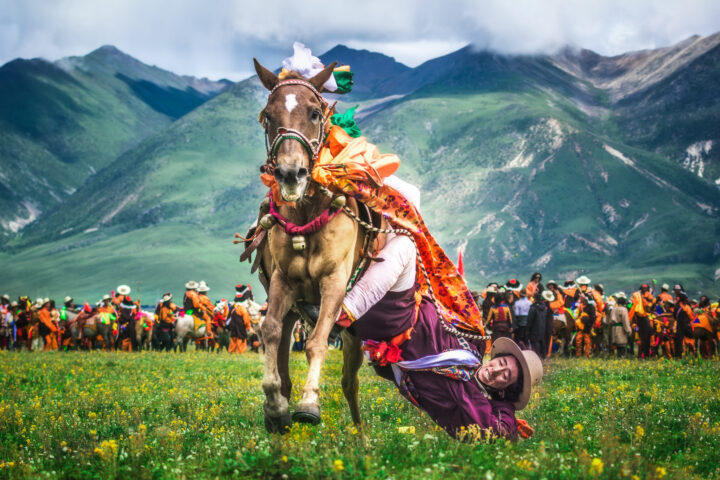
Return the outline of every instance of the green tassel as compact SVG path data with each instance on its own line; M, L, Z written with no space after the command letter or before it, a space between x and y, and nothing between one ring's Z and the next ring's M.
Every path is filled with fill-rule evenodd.
M353 80L353 72L345 71L334 71L333 74L337 84L337 90L332 93L337 93L342 94L350 92L352 90Z
M345 113L341 114L336 114L330 117L331 123L344 129L347 134L351 137L356 138L361 136L361 132L354 119L354 115L356 108L359 106L357 105L353 107L348 109Z

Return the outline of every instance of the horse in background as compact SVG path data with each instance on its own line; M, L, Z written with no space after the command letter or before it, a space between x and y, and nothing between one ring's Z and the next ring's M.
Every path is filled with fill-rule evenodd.
M206 325L203 321L196 330L194 317L183 313L178 315L175 327L176 338L175 345L178 346L181 352L185 352L187 349L187 345L190 340L202 342L206 351L210 346L210 339L209 332L206 331Z
M575 319L571 312L566 308L560 313L555 313L553 320L553 342L559 342L565 356L566 357L570 357L573 337L575 329Z
M137 349L140 350L152 350L152 342L155 323L154 314L141 310L135 314L135 330Z
M102 349L109 351L114 349L114 339L112 333L112 326L108 318L104 318L98 314L96 308L89 312L81 311L76 319L78 325L82 332L82 337L88 344L88 348L91 350L95 348L99 339Z

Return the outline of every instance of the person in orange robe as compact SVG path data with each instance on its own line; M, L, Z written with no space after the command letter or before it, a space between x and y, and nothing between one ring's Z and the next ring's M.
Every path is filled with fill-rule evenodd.
M699 346L701 355L705 359L711 358L714 352L713 329L712 322L710 301L708 297L704 295L700 298L698 307L694 312L695 315L691 323L693 337L699 340Z
M185 284L186 290L183 300L183 306L185 313L192 316L195 321L195 328L199 329L199 322L203 322L205 321L202 310L197 291L199 284L192 280Z
M661 291L658 295L656 301L657 304L661 304L665 302L674 302L672 295L669 292L669 285L664 283L661 287Z
M44 337L45 343L42 351L54 350L58 350L57 335L58 328L52 320L52 318L49 307L50 307L50 300L45 300L41 308L38 312L38 318L40 322L39 329L40 327L40 334Z
M590 357L592 344L591 337L591 329L595 319L593 318L593 309L589 306L587 298L583 295L580 295L578 302L578 311L576 323L578 330L575 341L576 345L576 356L579 357L583 355L586 357Z
M651 327L649 317L654 300L653 296L650 292L650 288L648 284L641 284L639 291L633 292L632 299L631 320L635 322L637 326L640 339L640 348L637 357L647 359L650 355L650 347Z
M542 274L536 271L531 277L530 281L525 288L526 297L532 301L535 297L535 293L542 289L542 284L540 283L542 280Z
M213 316L213 313L215 306L209 298L207 294L210 290L205 281L201 281L198 286L197 295L197 299L200 311L202 312L202 317L205 321L206 327L206 336L213 336L213 332L211 324Z
M247 348L247 341L251 327L251 317L243 301L238 300L242 297L238 296L230 312L228 328L230 333L230 344L228 350L229 353L236 353L241 354L245 352Z
M172 293L166 292L163 296L160 303L156 309L157 313L157 338L160 350L169 351L173 349L173 334L172 334L175 324L175 312L177 311L177 307L172 302Z

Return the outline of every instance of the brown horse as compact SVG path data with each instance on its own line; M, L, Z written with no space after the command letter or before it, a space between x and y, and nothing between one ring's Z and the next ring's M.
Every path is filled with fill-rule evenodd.
M554 315L553 324L553 335L554 341L559 341L566 357L570 357L570 352L572 336L575 329L575 320L571 313L565 308L562 313Z
M340 310L346 287L359 261L365 235L356 222L346 215L341 214L333 217L322 229L306 236L304 248L297 249L292 237L276 224L267 230L267 238L257 252L261 257L261 278L269 298L268 311L261 329L265 350L265 367L263 380L265 425L269 432L284 432L293 421L316 424L322 420L319 399L319 376L328 348L328 337ZM280 215L297 225L304 225L328 210L333 199L310 180L310 176L317 154L329 124L331 110L319 93L331 74L335 63L329 66L312 78L306 79L294 73L282 80L255 61L255 67L261 82L270 92L267 104L260 116L265 130L268 149L266 172L275 176L284 205L277 206ZM319 306L319 317L306 345L306 352L309 368L301 398L291 418L288 403L292 389L288 363L292 329L301 312L297 302ZM362 362L361 344L358 339L344 333L344 363L342 385L354 423L360 424L357 374ZM357 204L350 198L347 206L357 213Z

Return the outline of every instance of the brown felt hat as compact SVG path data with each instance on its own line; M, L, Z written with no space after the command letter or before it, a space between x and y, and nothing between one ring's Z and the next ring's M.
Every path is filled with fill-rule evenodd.
M520 365L523 373L523 383L522 390L517 401L513 402L516 410L522 410L529 402L532 387L537 385L542 378L543 374L542 362L537 354L531 350L521 350L519 346L511 339L506 337L500 337L492 344L491 353L491 359L499 355L509 354L515 357Z

